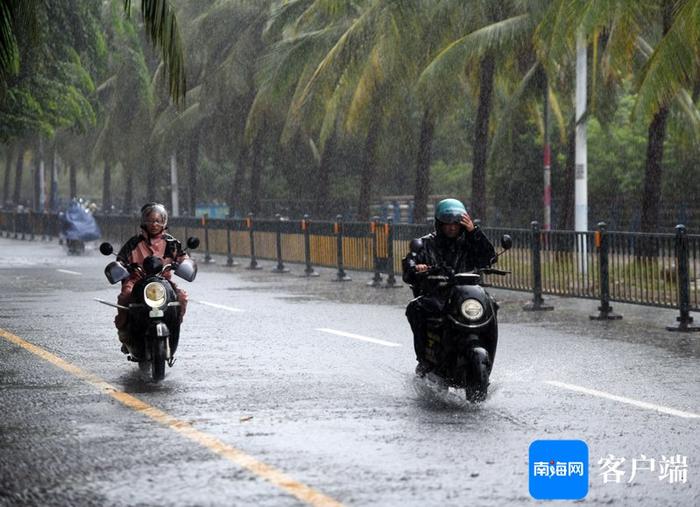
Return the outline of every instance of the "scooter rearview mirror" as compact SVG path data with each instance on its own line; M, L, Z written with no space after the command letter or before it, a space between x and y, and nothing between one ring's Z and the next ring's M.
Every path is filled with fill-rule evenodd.
M423 248L423 243L421 239L419 238L414 238L410 243L409 247L411 252L415 254L419 253Z
M200 241L197 237L189 237L186 243L188 248L191 249L195 249L199 247Z
M504 234L501 239L501 247L505 250L509 250L512 246L512 239L510 235L506 234Z
M107 242L103 242L100 246L99 249L102 254L106 256L110 255L112 254L114 250L111 244Z

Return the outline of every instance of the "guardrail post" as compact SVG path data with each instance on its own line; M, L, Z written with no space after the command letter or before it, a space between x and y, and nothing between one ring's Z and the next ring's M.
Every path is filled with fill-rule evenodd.
M379 224L379 216L372 216L370 223L370 232L372 236L371 246L372 248L373 261L374 275L372 279L368 284L368 286L377 287L381 286L382 281L382 277L379 266L377 233Z
M30 241L34 241L35 239L35 213L34 211L30 209L28 214L27 221L29 227Z
M541 248L541 233L538 221L534 221L530 223L532 227L531 236L531 246L533 269L533 300L524 306L522 310L529 311L544 311L553 310L553 306L545 305L542 296L542 283L541 260L540 256Z
M304 271L304 276L309 277L318 277L319 275L314 269L311 263L310 233L310 216L307 214L305 214L301 222L301 226L304 236L304 241L305 259L306 267Z
M275 217L277 222L276 227L276 243L277 265L272 271L280 274L289 273L289 269L285 268L282 257L282 241L281 237L282 231L281 232L282 224L283 220L281 214L276 214Z
M236 266L240 265L234 259L232 253L232 245L231 230L233 221L230 217L227 221L227 261L226 265L230 267Z
M617 320L622 318L622 315L614 313L610 304L609 263L609 238L607 232L607 224L604 222L598 222L598 230L595 234L595 243L599 250L600 288L600 300L601 304L598 309L598 314L589 316L591 320Z
M251 259L250 264L246 269L253 270L262 269L262 267L258 266L255 253L254 228L254 217L253 212L249 213L246 221L249 232L250 242L250 253Z
M40 217L41 228L42 230L41 241L46 241L47 239L46 230L47 222L47 218L46 220L47 215L45 211L41 213Z
M19 239L18 222L17 224L18 216L18 212L16 211L14 212L13 213L13 223L14 235L14 239Z
M695 332L700 331L700 327L692 325L693 318L690 314L690 296L689 263L687 230L684 225L680 224L676 226L676 239L675 237L678 281L679 303L680 316L676 319L679 323L678 327L668 325L667 330L681 332Z
M53 228L54 224L53 213L49 212L46 216L47 216L47 222L48 240L49 242L53 241Z
M21 218L21 240L25 240L26 238L25 236L27 232L27 222L28 222L27 218L28 212L24 212L20 214Z
M388 255L387 264L388 262L387 271L387 277L386 288L396 288L401 287L401 284L396 282L394 263L394 248L393 246L394 230L393 218L389 217L386 224L387 236L387 245Z
M210 253L209 240L209 222L208 220L209 216L206 212L202 217L202 224L204 228L205 240L205 251L204 262L207 264L211 262L212 260Z
M337 259L338 269L336 277L333 281L351 281L351 278L345 273L343 265L343 219L342 215L337 215L335 224L334 225L335 232L337 239Z

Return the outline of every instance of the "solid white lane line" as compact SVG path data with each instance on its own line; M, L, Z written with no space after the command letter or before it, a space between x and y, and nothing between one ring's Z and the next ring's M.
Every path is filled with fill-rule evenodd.
M546 381L545 383L566 389L619 402L659 412L685 418L700 418L700 414L690 412L686 412L671 408L611 394L601 391L591 389L576 385L564 383L556 381Z
M58 272L60 272L73 275L77 275L79 276L83 274L78 272L62 269L57 269Z
M364 336L360 335L332 329L326 328L316 328L317 331L328 333L340 336L347 337L359 340L377 344L390 347L400 347L402 344Z
M227 306L214 303L207 302L205 301L193 300L194 302L216 308L226 310L232 312L244 312L245 310L237 308Z

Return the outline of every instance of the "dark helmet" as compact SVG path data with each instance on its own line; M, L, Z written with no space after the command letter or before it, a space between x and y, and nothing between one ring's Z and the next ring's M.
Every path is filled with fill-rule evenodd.
M150 202L141 207L141 225L144 226L147 219L149 215L153 212L157 212L163 217L164 227L166 227L168 222L168 213L164 205L154 202Z
M467 209L462 202L456 199L449 198L440 201L435 208L435 224L437 228L440 223L459 223L463 214L467 213Z

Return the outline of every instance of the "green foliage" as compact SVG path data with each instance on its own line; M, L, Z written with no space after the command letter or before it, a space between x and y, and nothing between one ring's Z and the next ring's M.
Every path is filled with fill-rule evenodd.
M112 161L115 189L134 173L137 190L143 194L145 160L152 161L161 198L168 191L167 157L177 152L182 186L187 189L187 152L199 154L197 184L200 201L227 200L233 193L247 199L254 159L261 171L261 198L319 200L318 180L322 167L330 176L330 199L337 207L328 213L346 212L357 203L363 163L372 170L372 196L414 193L421 121L427 111L434 120L430 193L456 195L470 203L474 130L479 95L478 62L487 52L497 55L488 140L488 220L502 224L525 226L542 215L543 94L550 100L554 221L563 204L565 150L574 112L574 34L583 27L589 46L588 168L591 220L616 218L627 225L638 205L643 187L649 118L662 103L670 107L659 199L667 205L700 203L698 80L700 0L677 0L671 31L663 38L660 23L660 0L639 1L553 0L455 2L451 0L214 0L140 0L141 16L124 16L133 3L128 0L4 1L0 7L0 135L1 141L42 136L55 139L60 157L84 165L101 165L102 160ZM366 163L367 131L375 117L380 117L372 163ZM171 104L161 82L169 82L172 96L183 98L185 61L189 84L186 108ZM32 4L35 29L17 9ZM232 189L234 176L245 173L240 187ZM182 42L178 39L175 13L182 28Z
M629 201L641 195L640 191L644 175L644 159L638 155L646 150L646 127L639 122L631 123L629 119L636 98L631 95L625 95L614 117L607 126L602 126L595 117L588 122L588 135L589 149L588 153L589 189L589 196L600 203L615 202L621 195Z
M431 194L446 195L456 195L462 197L472 194L470 186L472 169L471 164L467 163L462 163L448 164L443 160L437 160L431 167Z

